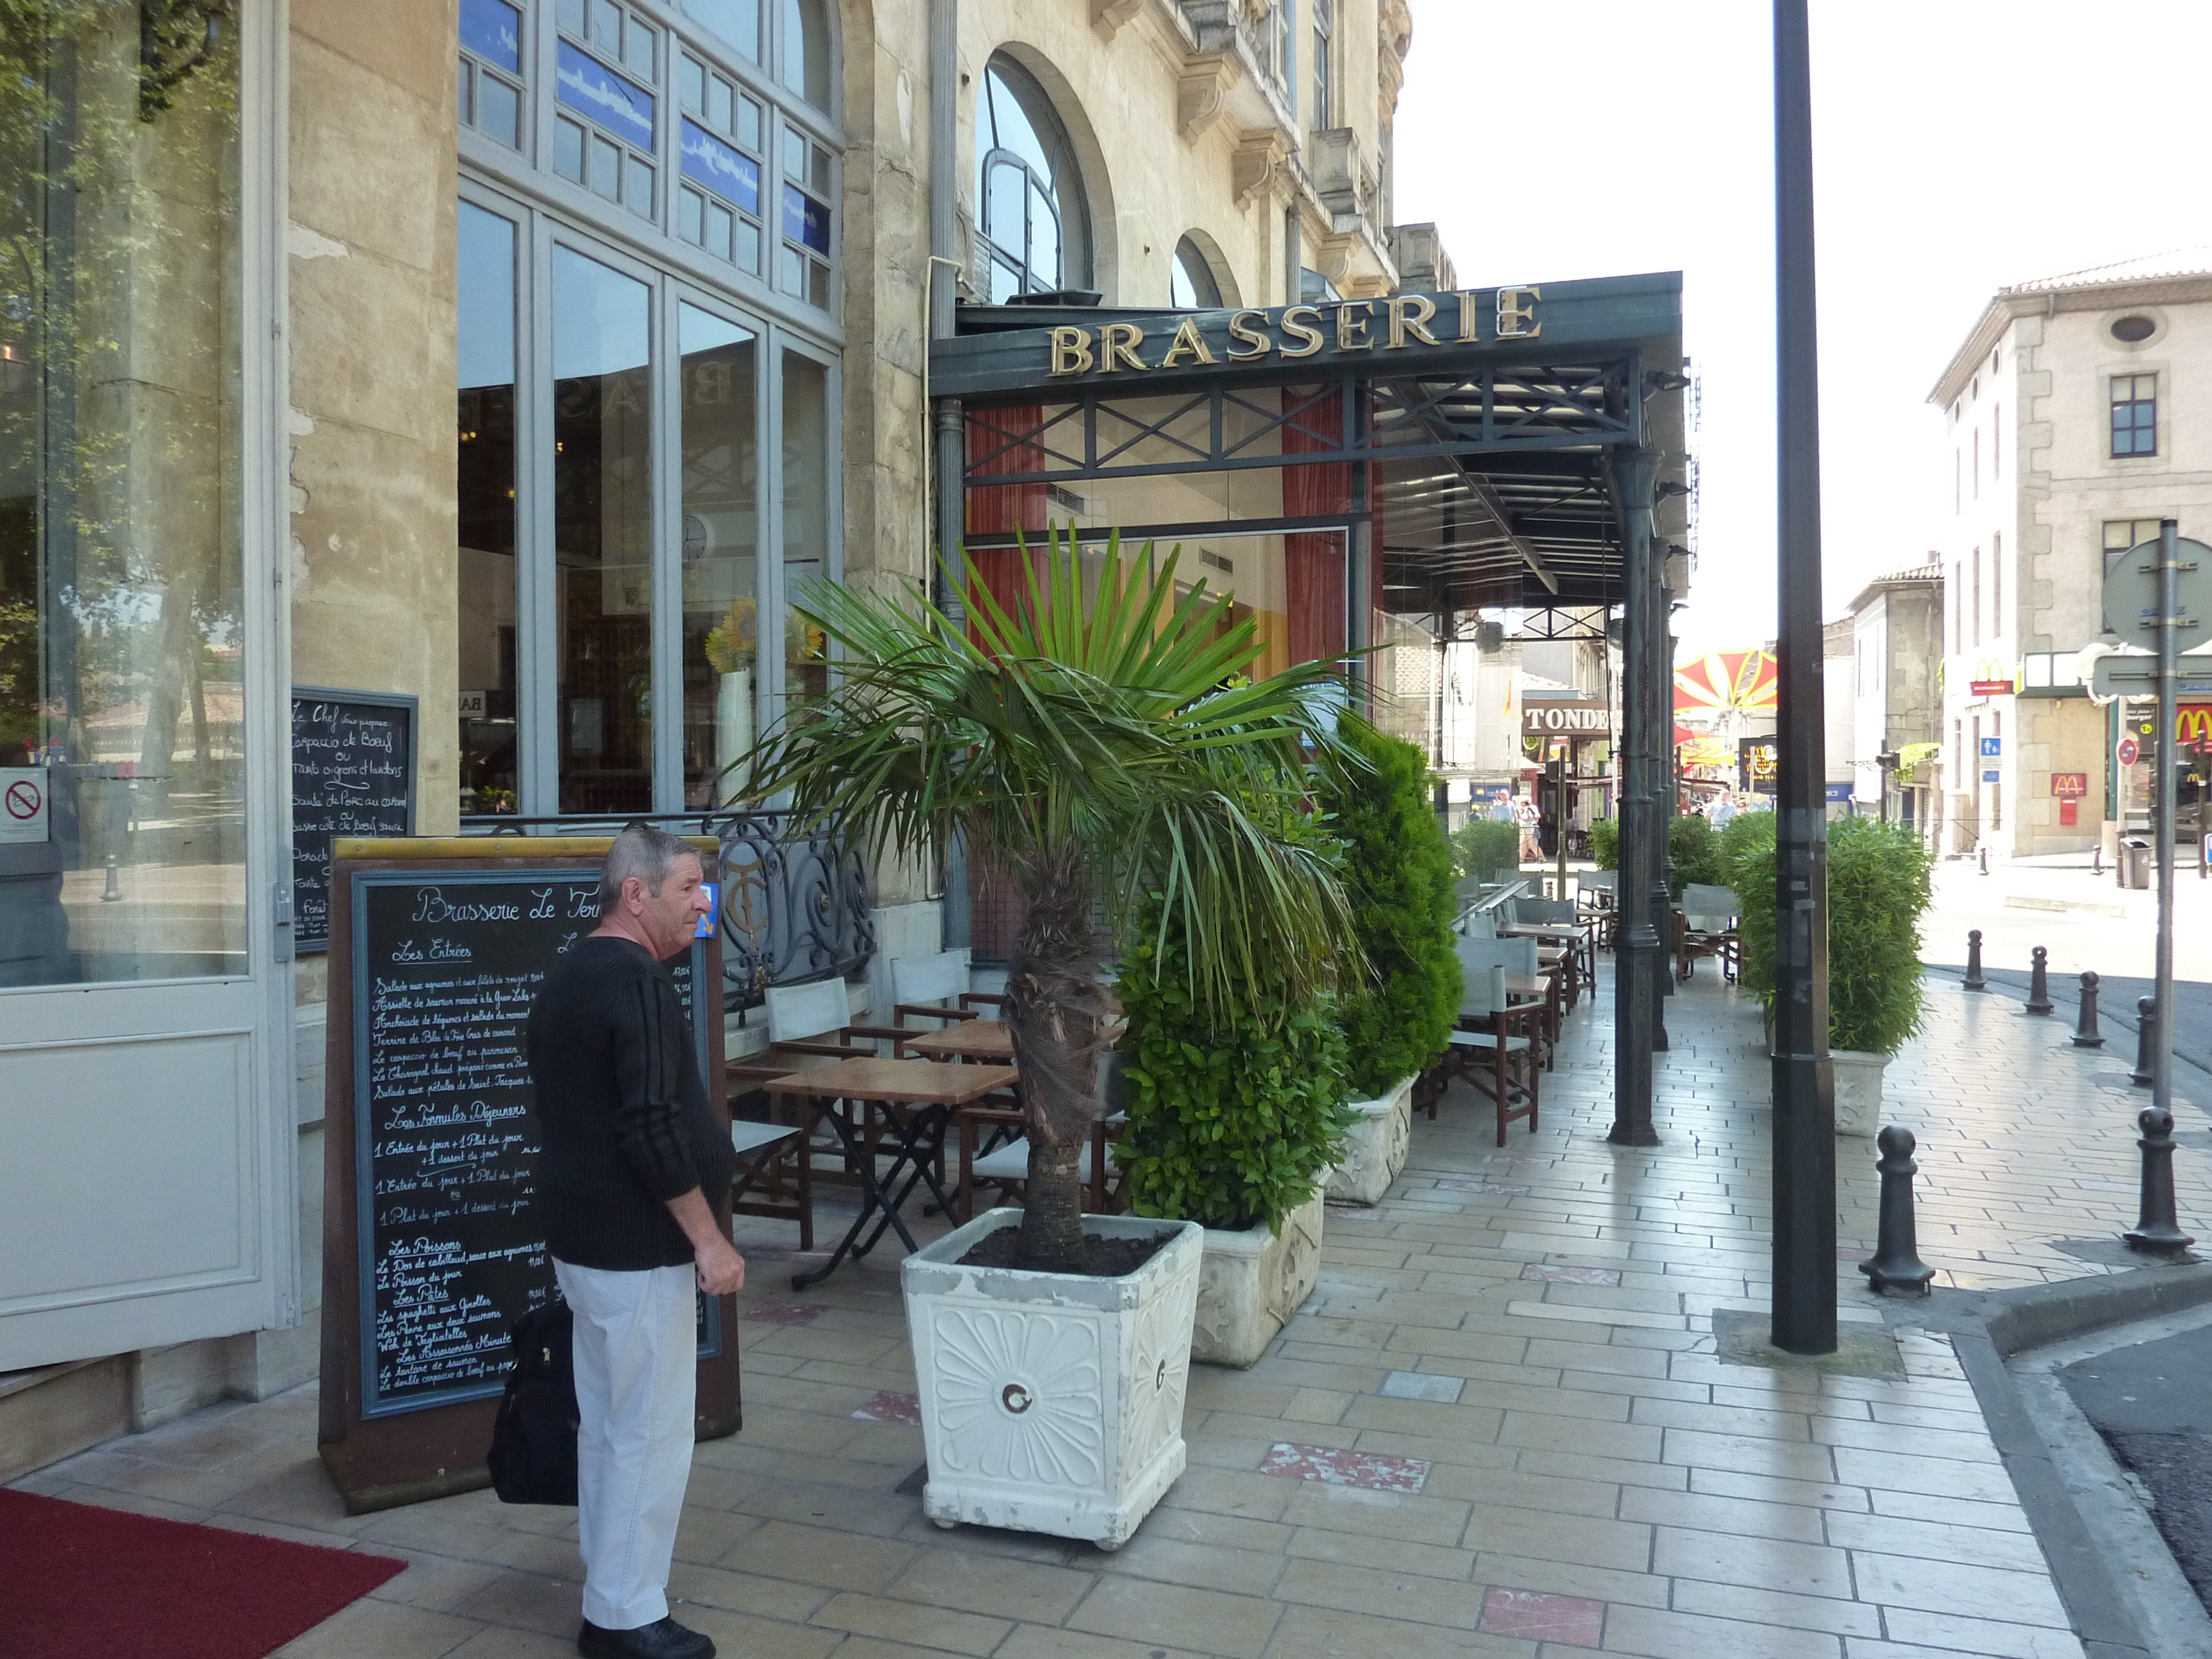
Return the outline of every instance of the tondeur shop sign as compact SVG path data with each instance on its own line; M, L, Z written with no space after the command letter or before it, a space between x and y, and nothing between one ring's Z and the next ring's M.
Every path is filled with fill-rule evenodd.
M1564 700L1553 702L1525 702L1523 707L1523 738L1553 737L1609 736L1611 728L1612 712L1609 704L1601 701Z

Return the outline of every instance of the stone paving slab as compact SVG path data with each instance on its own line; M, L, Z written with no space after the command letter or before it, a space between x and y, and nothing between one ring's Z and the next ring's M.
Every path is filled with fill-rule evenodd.
M672 1587L683 1616L739 1656L988 1655L996 1659L1419 1659L1428 1655L1565 1659L1599 1653L1677 1659L2079 1658L2081 1651L1958 1362L1941 1334L1887 1327L1855 1264L1871 1249L1877 1192L1870 1141L1839 1142L1839 1297L1844 1317L1897 1350L1892 1379L1726 1363L1716 1350L1715 1312L1764 1310L1768 1290L1767 1073L1758 1018L1706 967L1668 1006L1673 1048L1659 1059L1658 1148L1610 1146L1610 995L1582 1007L1543 1089L1543 1127L1494 1148L1487 1104L1455 1090L1436 1121L1417 1119L1407 1170L1377 1207L1328 1209L1317 1294L1249 1371L1195 1370L1186 1422L1191 1466L1124 1551L925 1522L910 1479L922 1455L894 1255L885 1253L798 1294L786 1227L741 1221L753 1279L744 1298L745 1432L698 1449ZM18 1483L37 1492L404 1557L408 1571L282 1651L290 1659L473 1659L570 1652L580 1577L568 1511L501 1507L486 1492L348 1518L315 1464L313 1388L256 1405L228 1404L77 1456ZM2108 1238L2134 1221L2134 1114L2145 1103L2109 1058L2071 1048L2063 1025L1936 980L1926 1030L1890 1070L1890 1115L1920 1137L1922 1249L1944 1285L1986 1290L2121 1270L2063 1249L2062 1240ZM2189 1141L2177 1167L2184 1219L2212 1218L2202 1145Z

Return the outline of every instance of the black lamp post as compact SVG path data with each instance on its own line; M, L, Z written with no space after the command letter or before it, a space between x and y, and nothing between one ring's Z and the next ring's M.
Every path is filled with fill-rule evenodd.
M1838 1346L1833 1078L1828 1048L1823 652L1814 231L1807 0L1775 0L1773 12L1778 311L1778 591L1779 683L1773 1129L1772 1342L1786 1352L1832 1353Z

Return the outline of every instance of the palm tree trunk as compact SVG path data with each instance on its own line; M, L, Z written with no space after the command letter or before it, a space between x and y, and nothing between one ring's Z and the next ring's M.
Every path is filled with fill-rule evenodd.
M1090 873L1079 849L1065 843L1024 864L1017 875L1025 908L1009 972L1007 1012L1021 1078L1030 1151L1024 1213L1019 1243L1019 1266L1046 1271L1079 1272L1083 1258L1080 1155L1099 1110L1099 1079L1110 999L1101 978L1100 942L1092 924Z

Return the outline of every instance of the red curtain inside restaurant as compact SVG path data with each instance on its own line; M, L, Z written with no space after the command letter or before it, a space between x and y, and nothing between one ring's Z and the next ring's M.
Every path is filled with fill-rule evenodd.
M1291 533L1285 538L1289 658L1295 663L1340 656L1346 647L1346 532ZM1285 386L1279 392L1286 420L1280 429L1284 454L1323 452L1341 447L1344 416L1342 393L1333 392L1316 398L1310 387ZM1283 513L1287 518L1348 514L1351 503L1349 466L1344 463L1286 465L1281 471Z
M1044 464L1043 450L1035 443L1012 441L1036 429L1044 418L1041 405L1024 405L973 410L967 421L967 455L972 478L1042 471ZM1042 483L993 485L970 482L966 489L965 520L970 538L1021 533L1033 550L1042 547L1047 532L1048 486ZM1008 546L970 548L968 559L975 580L988 587L1003 608L1017 603L1023 586L1019 549Z

